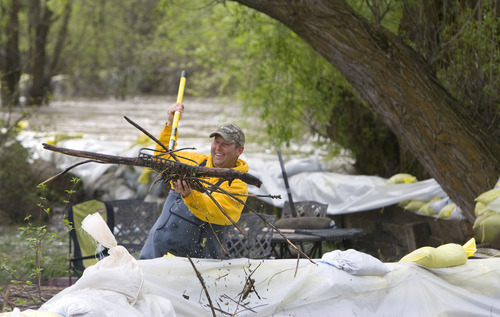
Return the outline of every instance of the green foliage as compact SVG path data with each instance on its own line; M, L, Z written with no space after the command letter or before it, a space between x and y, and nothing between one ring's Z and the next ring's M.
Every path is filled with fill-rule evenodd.
M5 129L10 135L4 134L0 134L0 195L0 217L5 221L9 219L15 222L21 221L25 216L25 211L36 202L37 197L36 192L36 182L31 175L31 169L29 161L30 154L28 149L24 148L20 142L15 139L16 130L6 127Z
M401 36L424 57L430 62L443 86L457 99L462 111L468 114L472 120L492 135L498 138L500 125L499 118L499 112L500 96L498 92L500 73L500 48L498 44L500 40L500 21L498 17L498 2L494 0L486 0L467 2L456 0L442 2L433 2L407 1L405 22Z
M68 255L63 257L59 256L50 257L47 255L54 251L52 247L65 238L67 233L71 229L71 225L67 220L63 221L65 227L61 229L55 221L46 221L47 216L50 218L55 215L51 208L46 205L47 201L42 195L38 204L38 216L35 217L30 214L25 218L25 225L18 228L20 240L23 241L27 252L20 252L17 258L15 252L10 252L9 258L3 258L0 262L0 271L9 275L11 279L9 283L20 285L29 297L30 301L41 306L40 292L40 288L42 284L42 275L50 276L56 272L60 274L66 270L61 268L61 262L64 266L68 261ZM74 187L80 180L75 178L71 189L67 190L67 197L66 202L69 202L71 196L74 192ZM38 291L37 294L33 294L27 286L35 285ZM45 185L38 185L42 194L47 189ZM24 306L25 302L19 302L19 304Z
M116 0L105 1L91 0L83 2L75 2L73 11L79 13L72 18L69 31L73 40L69 47L71 51L76 52L71 59L71 66L67 70L77 94L84 96L105 96L112 95L117 98L124 99L128 96L143 93L165 93L167 86L166 77L171 66L178 64L176 55L178 51L172 50L172 41L169 34L172 31L168 28L162 28L161 21L168 21L168 16L165 11L159 10L157 6L162 1L152 0L145 1L131 0L126 1Z
M346 0L354 10L365 18L373 23L381 25L394 33L397 33L402 15L402 11L403 7L414 0L395 1L389 0Z
M454 14L456 19L445 25L443 35L444 48L440 57L436 62L442 65L439 69L439 78L464 106L464 110L492 133L496 133L500 126L500 122L498 118L500 99L498 87L500 86L500 20L497 14L497 1L478 1L474 7L467 7L463 10L457 10ZM455 8L459 8L460 4L456 1ZM449 54L452 50L453 54Z
M66 4L68 0L47 0L46 3L47 8L51 10L54 14L58 16L62 15Z
M21 115L17 120L12 120L12 113L8 112L5 119L0 119L0 198L0 211L2 238L0 251L0 288L4 287L4 281L8 280L12 284L19 284L30 297L31 302L40 303L39 296L28 292L28 288L35 280L39 290L43 273L47 277L59 275L66 270L68 257L67 252L63 255L57 253L54 249L67 232L48 227L54 222L49 221L53 214L52 208L48 207L47 194L56 197L46 185L37 185L38 179L33 176L29 150L23 147L17 139L22 121L28 114ZM15 235L8 231L7 225L9 221L17 223L25 219L25 225L19 228L19 234L13 239L7 242L5 238ZM68 204L71 196L75 194L75 186L79 183L79 179L73 177L71 189L66 190L64 204ZM19 241L24 241L27 252L21 252L22 246ZM46 254L58 254L47 258ZM39 210L31 210L36 205ZM17 304L24 305L25 303L21 301ZM69 229L69 225L66 220L65 224Z

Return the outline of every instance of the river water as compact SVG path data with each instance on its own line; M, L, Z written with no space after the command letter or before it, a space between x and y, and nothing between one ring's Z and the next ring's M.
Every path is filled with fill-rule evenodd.
M133 146L143 133L126 121L124 115L156 137L164 126L167 116L166 112L169 105L175 102L175 97L169 97L138 97L124 101L109 99L104 100L86 99L55 101L48 106L37 109L35 114L30 117L28 126L20 135L25 145L33 150L35 158L40 158L55 163L58 168L62 169L83 160L42 149L42 143L52 142L61 147L98 153L133 157L137 156L140 146ZM237 123L245 132L246 136L245 150L241 158L249 163L251 174L268 177L268 194L284 189L284 180L277 180L281 175L279 162L276 150L259 143L264 137L261 123L256 116L244 115L239 103L230 100L185 98L183 102L185 106L185 111L179 123L178 147L194 147L198 152L209 154L212 140L209 136L220 125L227 122ZM339 157L326 162L324 149L315 148L310 142L305 144L292 144L290 148L282 150L284 162L297 161L300 169L345 172L349 169L351 162L348 157ZM110 165L86 164L74 169L74 173L88 183L96 183ZM269 179L270 170L275 176ZM269 184L276 181L278 184Z
M45 137L49 139L55 135L80 136L85 140L90 140L110 146L113 153L114 148L135 142L142 133L125 120L125 115L155 136L160 132L166 120L168 105L175 102L175 98L163 97L139 97L125 101L111 100L73 100L52 102L50 106L41 108L30 120L30 130L39 137ZM208 146L212 140L207 136L219 125L227 121L232 121L243 126L246 121L240 119L240 108L238 104L223 103L212 100L194 100L184 99L185 112L179 123L179 145L201 148ZM247 145L247 151L252 152L254 146L250 141Z
M136 141L141 132L126 121L123 116L127 116L156 137L166 121L168 105L175 102L175 97L138 97L127 101L109 100L72 100L52 102L50 106L42 107L29 121L29 129L22 134L28 139L33 138L37 140L49 140L56 135L78 136L85 140L96 142L92 147L98 147L98 143L102 143L103 148L107 147L109 151L114 152L115 147L119 148ZM243 115L239 103L212 99L194 99L184 98L185 112L179 123L178 143L180 147L194 147L201 151L206 151L212 141L208 136L220 125L227 122L233 122L242 127L246 134L245 156L257 159L272 160L277 160L276 152L264 147L257 142L264 135L260 130L258 119ZM312 153L312 148L308 147L304 152Z

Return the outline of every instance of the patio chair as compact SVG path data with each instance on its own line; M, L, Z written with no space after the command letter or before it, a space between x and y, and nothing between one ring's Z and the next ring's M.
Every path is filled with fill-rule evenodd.
M245 213L241 215L240 219L237 223L240 228L246 233L247 237L243 236L234 226L230 226L222 243L228 254L221 255L223 259L239 258L262 259L269 258L271 254L271 242L273 235L273 230L268 226L266 222L274 223L275 219L275 216L263 214Z
M81 223L86 216L97 212L101 215L114 235L118 244L124 246L132 255L137 256L146 240L150 229L156 220L158 212L158 204L155 202L146 202L139 200L118 200L102 202L95 200L92 200L73 205L68 212L68 220L74 225L70 232L69 247L69 251L71 255L70 266L71 270L79 277L84 269L96 263L100 259L107 256L107 250L102 247L96 249L95 241L81 228Z
M293 205L295 208L296 216L294 217L290 202L285 200L284 206L282 210L281 217L276 223L276 226L281 229L326 229L334 226L334 221L327 217L326 217L328 205L314 201L306 201L294 202Z
M335 222L326 216L328 207L328 204L325 204L314 201L306 201L292 202L295 210L296 216L294 216L292 206L289 201L285 201L282 211L281 218L276 223L276 227L280 229L290 229L307 230L314 229L312 230L325 229L335 227ZM315 253L318 248L317 252L321 253L321 243L297 242L297 246L305 253L310 254ZM292 257L296 257L296 250L288 246L288 252Z
M155 202L145 202L141 200L116 200L112 201L106 201L106 205L111 207L113 209L114 219L114 228L113 232L118 244L123 246L128 250L130 254L138 256L148 236L149 231L153 226L158 216L158 211L159 205Z
M314 201L301 201L299 202L294 202L293 204L295 208L298 217L325 217L327 213L328 205ZM289 201L285 201L284 204L281 217L284 218L289 218L293 216L291 205Z
M96 213L97 212L101 215L112 232L114 225L114 214L112 208L104 203L96 200L91 200L71 206L68 210L68 221L72 224L72 228L69 233L69 237L70 269L78 276L80 277L85 268L95 264L100 259L107 256L107 250L102 247L97 249L94 240L81 228L82 222L87 215Z

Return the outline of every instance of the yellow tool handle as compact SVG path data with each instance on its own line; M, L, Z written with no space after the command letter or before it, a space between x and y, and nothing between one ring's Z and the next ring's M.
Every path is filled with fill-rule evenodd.
M174 116L171 134L168 148L170 152L174 149L176 140L177 140L178 129L178 125L180 117L180 111L175 111ZM187 73L184 69L181 74L181 76L178 93L177 98L177 103L182 104L182 103L185 87L187 77Z

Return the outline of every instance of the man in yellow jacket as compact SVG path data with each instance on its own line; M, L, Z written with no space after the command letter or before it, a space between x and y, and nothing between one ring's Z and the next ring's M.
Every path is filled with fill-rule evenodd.
M171 190L165 202L162 213L151 230L139 257L141 259L147 259L160 257L168 253L178 256L186 256L202 258L219 258L221 254L219 241L223 241L224 232L233 224L222 212L207 194L192 190L186 181L180 180L171 181ZM210 155L183 151L176 153L182 163L220 168L232 168L241 172L248 172L248 164L239 157L244 150L245 136L241 129L233 124L224 124L209 136L214 138L212 143ZM236 222L238 221L244 206L227 195L213 192L212 196L230 217ZM233 180L230 184L222 179L216 178L206 178L205 180L220 187L227 192L246 195L248 192L246 183L238 179ZM158 138L164 145L169 143L175 110L183 113L184 105L176 103L168 107L168 120ZM237 196L241 201L246 201L246 196ZM158 144L155 150L164 151ZM168 155L164 158L171 159Z

